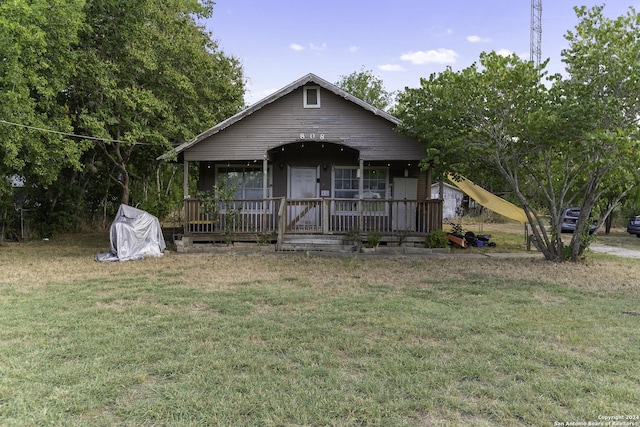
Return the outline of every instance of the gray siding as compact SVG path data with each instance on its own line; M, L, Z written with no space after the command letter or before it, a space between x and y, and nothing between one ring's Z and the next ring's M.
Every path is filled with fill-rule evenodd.
M300 135L304 134L305 142L314 143L309 139L311 134L315 134L315 139L318 143L322 134L325 142L341 144L359 151L363 161L416 161L424 158L425 154L422 144L418 141L398 134L394 129L395 125L387 120L323 88L320 89L321 108L303 108L303 86L263 107L234 124L186 149L183 153L186 161L218 161L251 160L262 161L264 157L271 149L284 145L301 141Z

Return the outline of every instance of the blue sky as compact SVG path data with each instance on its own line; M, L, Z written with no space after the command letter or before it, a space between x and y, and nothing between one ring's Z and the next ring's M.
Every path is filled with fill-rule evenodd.
M216 0L213 17L204 23L224 52L241 60L247 82L246 102L252 104L308 73L313 73L334 84L343 76L363 69L370 70L380 77L389 92L418 86L420 78L442 71L449 65L455 70L462 69L477 61L482 51L494 51L517 54L526 59L530 56L530 32L531 4L529 0L454 0L444 1L422 0L323 0L314 2L301 0ZM591 6L605 4L604 14L609 17L623 15L632 5L640 11L640 0L596 2L584 0L580 3L562 0L542 0L542 58L550 58L549 72L560 72L564 69L560 57L561 50L567 46L564 34L578 23L573 5Z

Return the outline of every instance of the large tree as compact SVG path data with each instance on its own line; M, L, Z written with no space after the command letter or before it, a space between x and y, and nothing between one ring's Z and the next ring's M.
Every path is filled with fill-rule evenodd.
M422 80L420 88L407 90L400 98L399 116L403 121L403 131L426 141L429 146L426 162L450 172L469 171L471 166L496 171L509 185L527 215L535 236L546 258L551 260L578 259L588 244L589 218L595 203L616 188L620 191L619 199L629 187L635 184L639 160L637 124L640 65L640 37L637 14L632 10L625 16L613 20L603 17L601 8L577 10L581 23L567 37L571 46L563 53L569 75L566 81L555 75L548 84L543 84L545 63L538 67L515 56L503 57L493 53L481 55L480 63L459 72L448 71ZM567 251L560 237L562 208L568 205L581 206L581 214ZM551 217L551 233L547 232L546 213Z
M375 107L381 110L387 110L393 103L394 94L385 90L383 83L380 77L376 76L372 70L368 70L363 67L360 72L354 72L348 75L342 75L335 85Z
M50 186L64 167L80 168L80 155L85 147L82 141L39 129L54 130L60 132L72 132L67 106L61 100L68 87L69 80L76 70L78 33L83 21L83 0L13 0L0 2L0 206L0 219L4 217L5 208L12 203L8 177L19 176L29 188Z
M212 16L213 2L208 0L199 3L191 0L88 0L85 9L87 25L81 35L82 50L80 54L81 69L72 83L70 94L76 119L74 123L78 131L102 137L96 144L112 167L111 179L122 188L121 203L129 203L132 177L155 176L155 157L171 148L173 144L186 140L222 119L237 112L242 103L244 84L241 67L236 59L221 52L210 36L194 19Z

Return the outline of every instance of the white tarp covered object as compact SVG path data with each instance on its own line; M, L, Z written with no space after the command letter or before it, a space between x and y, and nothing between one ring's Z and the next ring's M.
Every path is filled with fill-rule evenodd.
M110 228L110 252L96 254L96 260L101 262L112 261L124 261L141 259L148 255L153 256L162 256L166 246L158 218L142 210L127 205L121 204Z

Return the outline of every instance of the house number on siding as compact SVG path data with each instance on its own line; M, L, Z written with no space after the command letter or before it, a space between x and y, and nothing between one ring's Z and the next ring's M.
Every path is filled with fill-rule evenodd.
M325 139L325 135L322 133L310 133L308 134L302 133L299 134L299 139L321 140L323 140Z

